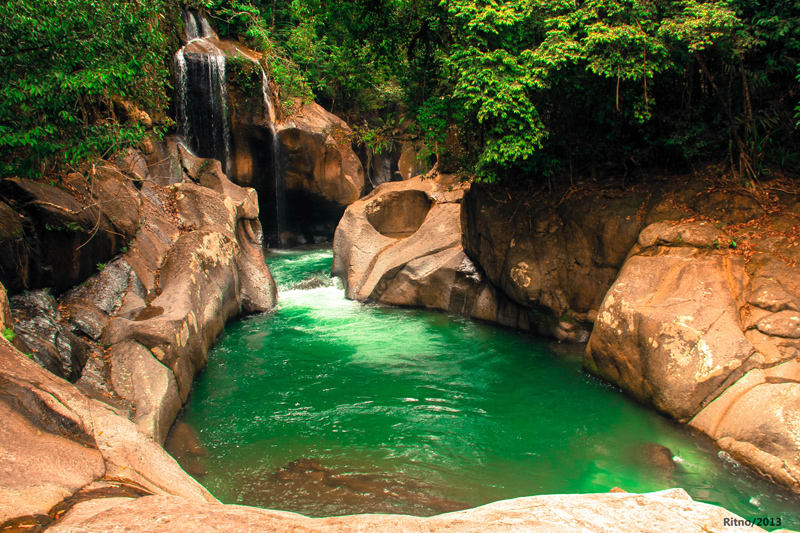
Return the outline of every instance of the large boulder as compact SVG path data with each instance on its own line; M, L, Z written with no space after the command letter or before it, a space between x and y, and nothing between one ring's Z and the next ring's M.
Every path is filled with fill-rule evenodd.
M117 414L106 405L88 398L74 386L52 374L15 349L4 339L0 339L0 410L3 420L0 430L0 508L0 523L49 523L53 518L50 514L61 502L82 493L90 494L102 488L110 489L128 487L138 494L168 494L199 502L215 501L209 493L182 471L176 462L155 442L139 432L131 422Z
M350 143L351 129L344 121L315 103L310 103L303 106L277 127L282 153L281 170L284 176L284 182L288 191L300 191L313 194L344 208L359 198L364 187L364 170Z
M462 214L463 242L467 255L481 267L490 281L516 303L537 311L537 330L564 340L585 342L601 302L643 226L642 210L646 205L647 196L643 194L620 195L608 194L575 195L555 206L549 199L539 198L527 192L476 185L465 195Z
M622 270L602 303L586 353L586 367L644 401L711 436L725 451L769 477L800 493L800 286L800 269L796 266L800 256L790 237L797 231L797 220L772 219L747 228L695 221L654 223L643 229ZM740 225L743 209L737 209L731 215ZM778 230L789 228L788 235Z
M434 179L417 178L382 184L371 193L349 206L337 228L334 240L334 262L332 272L344 280L347 297L363 301L377 301L390 304L438 309L523 329L528 329L528 313L509 301L485 280L482 274L464 253L461 243L460 204L466 187L453 176L439 176Z

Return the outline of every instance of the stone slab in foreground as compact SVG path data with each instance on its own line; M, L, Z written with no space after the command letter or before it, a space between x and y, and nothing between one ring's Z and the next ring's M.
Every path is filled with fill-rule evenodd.
M744 525L744 520L721 508L693 501L681 488L646 494L615 493L576 495L544 495L501 501L472 509L425 518L401 515L359 515L313 519L292 513L193 501L171 496L152 496L135 499L118 498L91 501L77 505L50 531L61 533L73 533L137 531L294 531L346 532L383 531L425 532L452 531L613 532L661 533L668 532L760 532L764 529ZM732 525L741 520L742 526Z

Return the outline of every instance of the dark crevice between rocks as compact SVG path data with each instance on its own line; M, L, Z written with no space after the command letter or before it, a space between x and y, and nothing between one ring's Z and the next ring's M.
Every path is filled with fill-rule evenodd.
M739 381L747 376L752 370L764 368L755 364L748 367L748 362L760 352L754 349L743 361L741 365L732 371L720 384L716 389L703 400L693 414L686 420L681 422L687 422L697 416L709 405L714 401L723 395ZM728 410L718 417L720 421L724 420ZM747 392L752 389L748 389L738 395L737 400ZM735 405L736 401L732 401L729 408Z
M18 517L7 521L0 525L0 532L7 533L40 533L57 524L74 506L87 501L106 498L136 498L153 494L139 486L114 482L113 484L103 487L79 491L57 504L45 515L41 514Z
M311 192L295 190L285 190L287 212L283 220L283 225L276 241L274 237L267 235L270 247L288 247L306 244L320 244L332 241L335 230L346 209L343 206ZM267 221L265 230L274 224Z

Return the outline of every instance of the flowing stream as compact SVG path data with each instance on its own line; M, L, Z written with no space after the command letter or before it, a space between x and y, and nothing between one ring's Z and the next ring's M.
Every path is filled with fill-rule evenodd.
M210 355L208 367L198 380L182 420L195 430L204 450L180 459L215 496L226 502L293 511L315 516L381 512L427 515L469 507L502 499L548 493L607 492L615 486L634 493L682 486L697 500L720 505L744 517L781 517L783 528L800 526L799 499L759 478L716 449L708 440L662 417L582 371L579 353L528 335L439 313L365 305L345 299L341 287L328 277L333 253L327 249L275 253L267 259L280 289L280 305L273 314L247 318L231 325Z

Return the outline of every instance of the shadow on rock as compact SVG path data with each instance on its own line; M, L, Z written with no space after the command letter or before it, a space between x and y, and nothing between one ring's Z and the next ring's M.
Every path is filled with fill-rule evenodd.
M207 474L207 469L205 465L205 458L207 451L200 441L193 428L187 424L179 421L175 423L166 440L164 446L165 450L175 459L186 472L194 477L200 477Z

